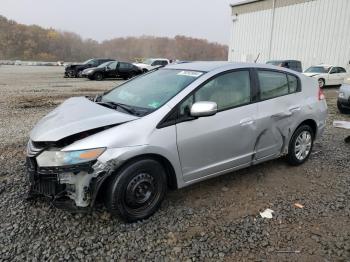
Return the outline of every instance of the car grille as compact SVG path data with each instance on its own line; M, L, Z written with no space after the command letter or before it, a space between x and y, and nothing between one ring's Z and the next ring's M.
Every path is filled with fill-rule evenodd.
M65 190L65 185L62 185L58 183L58 174L53 172L47 172L43 174L41 173L40 172L35 159L34 157L27 157L26 161L27 167L27 171L29 180L31 187L31 191L34 193L43 195L51 197L55 196L61 192Z

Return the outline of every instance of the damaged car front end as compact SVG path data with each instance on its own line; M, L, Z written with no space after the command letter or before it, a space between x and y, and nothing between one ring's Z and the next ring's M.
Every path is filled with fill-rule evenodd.
M110 173L109 164L98 161L98 158L106 151L106 147L101 147L73 150L66 150L67 146L71 145L78 141L82 140L126 122L137 119L136 117L118 112L101 106L83 97L69 99L41 120L33 130L30 136L31 137L27 145L27 153L26 162L29 181L30 185L29 198L37 196L45 196L55 205L65 208L78 210L80 208L92 207L95 201L98 190L105 178ZM75 114L68 114L73 111Z
M98 156L102 154L105 150L104 148L66 152L56 149L42 148L31 141L28 142L27 163L30 186L30 196L43 195L51 199L53 204L74 208L77 207L88 207L93 202L96 195L92 194L99 185L98 181L107 173L103 165L96 160ZM72 200L75 205L70 201L68 199Z

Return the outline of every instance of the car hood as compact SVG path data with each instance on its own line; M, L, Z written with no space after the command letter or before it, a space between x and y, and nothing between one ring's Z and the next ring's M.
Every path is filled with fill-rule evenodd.
M142 67L152 67L150 65L142 63L134 63L135 66Z
M93 67L92 68L88 68L83 70L83 73L91 70L96 71L101 68Z
M321 74L319 73L302 73L305 75L311 77L316 76Z
M82 132L98 128L128 122L139 118L138 117L116 111L97 104L84 97L75 97L67 100L39 121L30 134L30 140L38 142L55 142L69 136Z

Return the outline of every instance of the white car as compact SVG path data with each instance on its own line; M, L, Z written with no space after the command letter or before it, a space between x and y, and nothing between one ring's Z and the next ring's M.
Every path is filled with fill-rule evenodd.
M305 69L304 75L316 78L319 82L319 86L322 87L332 85L339 85L343 84L345 78L346 78L347 74L346 70L343 67L328 65L321 64L321 65L312 66L306 70Z
M169 64L170 64L170 60L163 58L151 58L145 60L141 63L134 63L134 65L138 66L143 72L147 72L158 67L163 67Z

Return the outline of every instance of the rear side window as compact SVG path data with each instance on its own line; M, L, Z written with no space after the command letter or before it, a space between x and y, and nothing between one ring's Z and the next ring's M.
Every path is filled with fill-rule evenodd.
M344 68L340 67L338 67L338 73L346 73L346 70Z
M129 69L129 67L128 63L124 63L123 62L119 63L119 68L122 69Z
M291 75L287 75L289 87L289 93L294 93L298 91L298 81L297 77Z
M289 93L288 82L287 75L283 73L268 71L258 71L258 77L260 85L260 99L263 100L269 99L285 95Z

